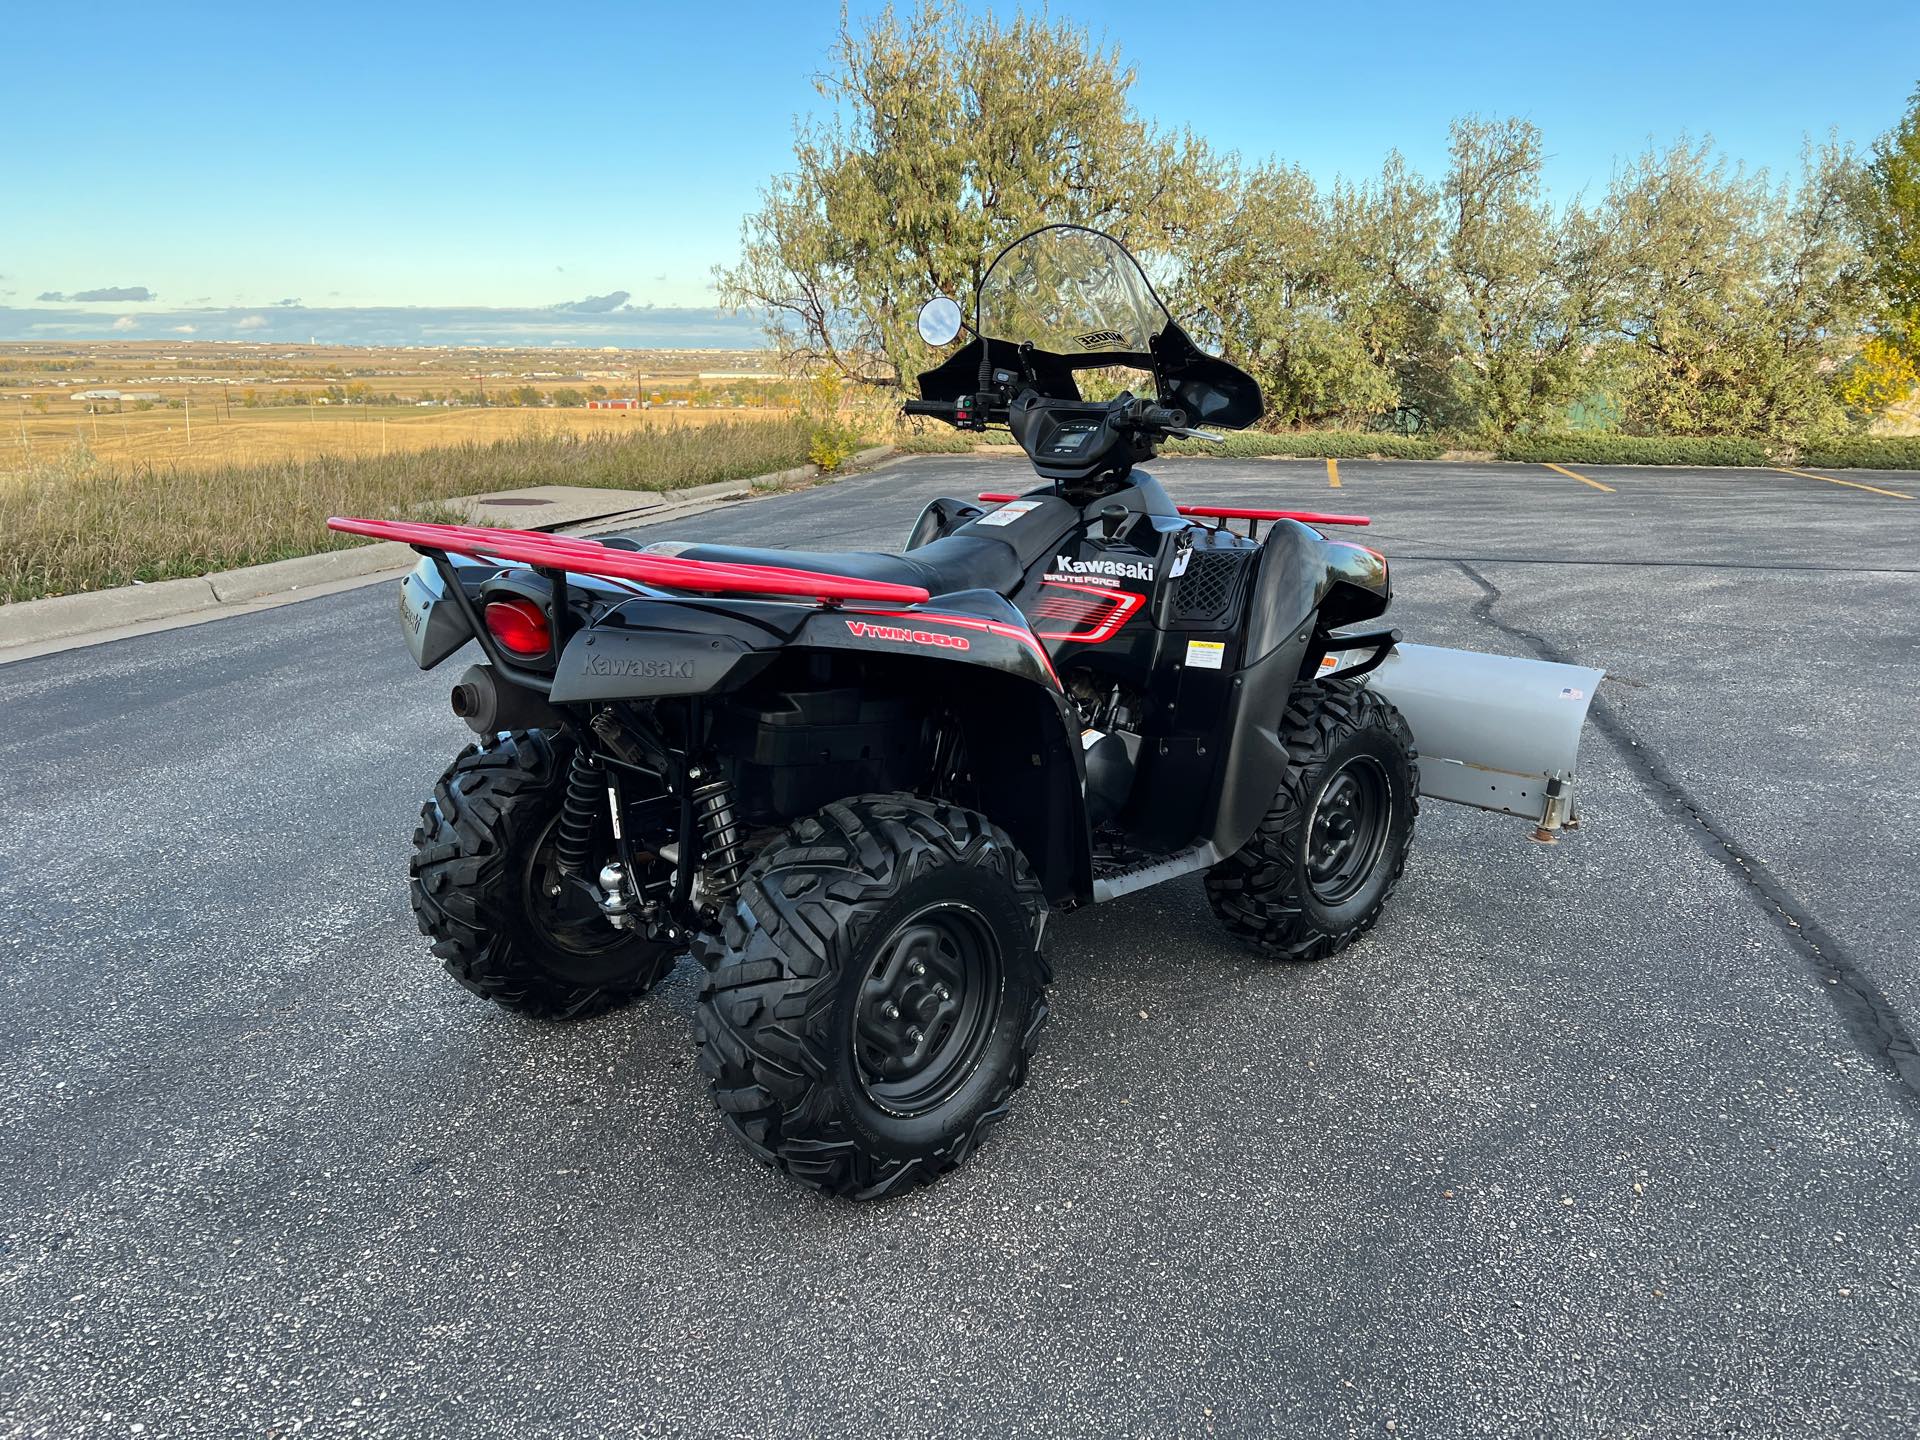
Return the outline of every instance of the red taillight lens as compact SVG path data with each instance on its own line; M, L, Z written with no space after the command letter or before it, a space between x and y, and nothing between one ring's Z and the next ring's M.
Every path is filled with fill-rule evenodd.
M549 651L551 644L551 630L546 616L539 606L529 599L515 599L489 602L484 608L484 618L488 629L498 643L511 654L524 658L544 657Z

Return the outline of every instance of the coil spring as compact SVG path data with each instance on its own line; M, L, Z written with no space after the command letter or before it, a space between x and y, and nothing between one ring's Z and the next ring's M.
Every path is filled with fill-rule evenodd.
M566 792L557 827L555 845L555 861L564 874L579 875L586 873L591 858L592 834L598 809L604 802L604 779L602 767L595 758L576 750L569 768Z
M734 796L730 783L722 777L701 782L691 793L694 820L702 837L702 869L706 892L715 898L730 899L737 890L747 862L734 812Z

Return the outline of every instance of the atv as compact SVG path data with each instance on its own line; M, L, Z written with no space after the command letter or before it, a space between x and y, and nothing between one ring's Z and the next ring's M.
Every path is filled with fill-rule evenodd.
M897 554L567 538L511 529L336 519L334 529L409 543L424 557L400 585L399 618L416 663L432 669L472 641L484 655L452 688L452 710L481 737L454 761L423 808L411 862L411 905L435 953L462 986L515 1012L549 1018L590 1017L652 989L689 949L704 969L695 1018L700 1063L725 1124L757 1157L841 1197L878 1197L928 1181L964 1161L1022 1084L1048 1011L1044 935L1051 915L1195 875L1225 930L1273 961L1320 961L1374 926L1406 866L1420 794L1526 817L1542 840L1576 824L1573 763L1598 670L1406 644L1388 627L1389 562L1376 550L1322 533L1366 518L1176 503L1141 466L1165 439L1251 425L1264 409L1254 381L1193 343L1120 242L1079 226L1047 226L1013 243L985 271L969 326L954 300L936 296L919 315L930 346L966 342L925 375L906 411L968 430L1007 427L1041 481L1024 494L932 500ZM1088 398L1079 381L1110 390L1125 371L1152 394Z

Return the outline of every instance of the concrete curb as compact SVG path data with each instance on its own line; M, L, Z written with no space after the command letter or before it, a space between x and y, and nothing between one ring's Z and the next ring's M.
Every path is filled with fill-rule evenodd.
M0 662L42 653L56 642L86 643L85 637L183 617L215 618L226 607L251 608L272 597L306 598L296 593L406 571L419 558L409 545L381 542L198 576L0 605ZM894 447L885 444L856 453L841 471L824 476L812 465L766 475L659 492L659 504L605 514L554 527L559 532L601 531L673 518L803 482L834 479L891 457Z

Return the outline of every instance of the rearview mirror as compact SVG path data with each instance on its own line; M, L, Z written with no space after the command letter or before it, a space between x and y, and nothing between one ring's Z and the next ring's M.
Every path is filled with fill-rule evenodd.
M918 316L918 333L926 344L937 347L951 343L959 334L963 323L961 310L957 302L947 296L935 296L923 305Z

